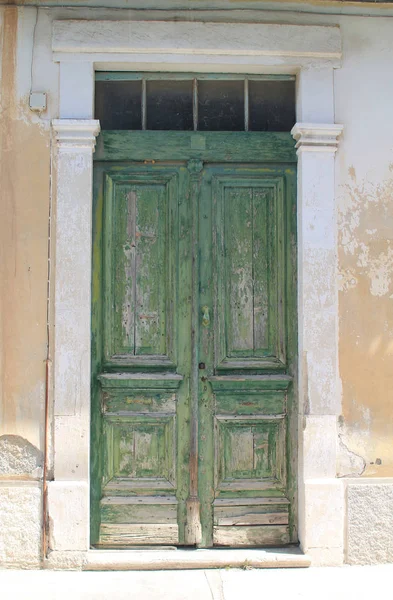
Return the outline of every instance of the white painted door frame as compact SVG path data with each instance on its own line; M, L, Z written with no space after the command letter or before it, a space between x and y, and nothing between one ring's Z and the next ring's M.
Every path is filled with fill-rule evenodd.
M334 124L333 69L341 67L341 38L339 27L230 23L134 21L64 21L53 23L53 59L60 63L60 98L59 119L52 122L54 140L53 163L56 182L54 296L54 415L53 480L48 483L48 508L50 528L50 551L47 566L61 568L98 564L104 569L105 557L94 558L100 551L90 551L89 535L90 453L90 340L92 232L91 228L93 153L100 122L93 119L94 70L179 71L233 73L287 73L297 75L297 123L292 131L298 152L298 206L299 454L298 459L299 537L302 550L308 553L314 564L341 564L343 560L344 510L343 484L336 476L337 418L341 410L338 364L338 325L336 211L334 191L334 157L342 127ZM143 569L143 557L136 560Z

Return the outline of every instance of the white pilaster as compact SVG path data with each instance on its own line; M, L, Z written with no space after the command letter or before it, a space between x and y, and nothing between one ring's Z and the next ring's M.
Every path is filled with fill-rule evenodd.
M51 550L87 550L89 546L89 462L90 440L90 313L91 283L91 219L93 155L96 137L99 131L99 122L94 120L60 119L52 122L55 145L54 163L56 168L55 251L54 348L54 482L49 483L49 498L48 507L50 520L58 522L60 513L65 515L64 499L67 498L67 511L73 513L72 504L75 500L75 512L80 523L77 548L74 543L75 535L68 535L68 527L58 528L51 538L56 547ZM60 495L58 491L59 482L63 482ZM64 490L68 486L71 493L65 494Z
M336 480L337 417L341 410L338 364L338 308L336 276L337 261L336 218L334 183L334 158L342 125L297 123L291 131L295 139L298 157L298 307L299 329L299 426L304 435L300 437L299 460L299 493L300 499L299 534L303 549L312 552L314 563L324 563L324 548L334 549L335 562L342 562L343 552L343 490L341 481Z
M300 123L334 123L334 89L333 82L334 70L332 66L320 66L308 66L301 69L297 77L297 99L296 103L297 121Z
M65 61L60 61L60 83L59 114L61 119L92 119L94 112L94 67L93 62L85 61L76 63Z

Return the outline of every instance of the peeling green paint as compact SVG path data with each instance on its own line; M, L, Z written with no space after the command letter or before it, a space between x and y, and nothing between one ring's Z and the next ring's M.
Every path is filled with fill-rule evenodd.
M95 173L93 284L92 527L93 543L124 545L136 543L156 544L165 539L180 544L191 543L190 528L198 526L198 511L187 517L190 498L200 503L201 546L247 544L269 545L296 542L295 445L291 430L296 428L296 383L293 379L296 358L295 293L295 152L289 134L205 134L205 149L192 143L193 136L183 132L104 132L99 141ZM242 526L233 521L233 506L241 506ZM192 487L193 468L197 477L198 489ZM254 509L269 502L269 511ZM197 465L189 460L197 450ZM191 240L196 240L197 262ZM198 278L193 288L193 272Z

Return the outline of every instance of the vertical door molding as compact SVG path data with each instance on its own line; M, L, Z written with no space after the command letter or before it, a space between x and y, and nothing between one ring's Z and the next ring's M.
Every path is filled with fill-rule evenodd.
M54 143L53 158L55 169L55 224L54 339L53 351L54 395L54 440L53 479L48 486L48 514L50 526L50 549L61 552L78 551L87 551L89 547L89 466L90 444L90 343L91 283L91 218L93 153L97 134L100 128L97 120L61 119L52 121Z
M343 563L343 491L342 482L336 478L337 417L341 411L338 363L338 316L336 216L334 180L334 158L338 145L338 139L343 129L342 125L315 123L297 123L291 131L295 139L298 157L298 285L299 375L299 491L299 535L303 550L308 552L317 563L339 564Z

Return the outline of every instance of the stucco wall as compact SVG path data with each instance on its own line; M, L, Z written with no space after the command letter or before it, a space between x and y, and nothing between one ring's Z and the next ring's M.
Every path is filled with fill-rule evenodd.
M353 487L348 486L348 559L352 562L372 562L372 550L357 553L353 540L361 538L362 522L366 503L370 510L380 502L385 509L391 495L385 493L393 475L393 405L392 396L393 318L392 309L393 287L392 268L393 252L393 139L391 57L393 53L393 18L369 18L244 12L242 19L317 24L340 24L343 38L343 67L334 73L336 122L345 126L336 161L336 186L339 253L339 364L342 383L342 417L340 423L338 474L355 482L357 477L370 478L370 483L362 489L362 503L357 502ZM58 67L52 61L50 46L52 18L127 18L137 16L132 12L105 11L3 7L0 11L1 104L0 109L0 203L1 207L0 234L1 252L0 271L0 530L5 530L14 498L14 483L22 491L18 520L23 526L23 515L40 514L40 498L35 481L41 479L42 466L45 383L45 361L47 357L47 321L48 237L51 201L50 142L50 119L58 116ZM0 560L9 565L25 554L24 537L8 536L6 541L0 539ZM47 92L48 109L40 116L28 110L28 97L31 90ZM25 565L39 564L40 528L28 528L30 555ZM393 525L383 527L386 539L384 546L393 550ZM208 13L207 19L225 19L224 14ZM389 551L378 555L378 561L389 560ZM152 13L151 18L162 18L162 13ZM378 477L378 487L372 485L373 477ZM382 534L376 527L374 539Z
M345 124L343 139L337 159L337 188L339 233L340 301L340 369L343 391L343 442L364 460L364 464L341 465L344 474L350 472L379 477L393 475L393 404L392 397L393 375L392 362L393 354L393 122L389 99L393 97L393 80L386 75L390 72L393 49L393 20L370 19L342 21L344 66L335 75L336 120Z
M31 76L32 38L35 11L18 12L15 7L1 9L1 35L0 39L1 73L0 88L1 98L0 121L0 204L1 208L0 229L1 258L0 263L0 497L0 529L4 534L0 548L0 559L7 564L21 557L22 564L27 566L36 564L40 553L40 518L41 512L40 487L33 481L41 479L42 469L46 344L48 253L48 218L50 175L49 150L49 121L32 116L27 107Z

